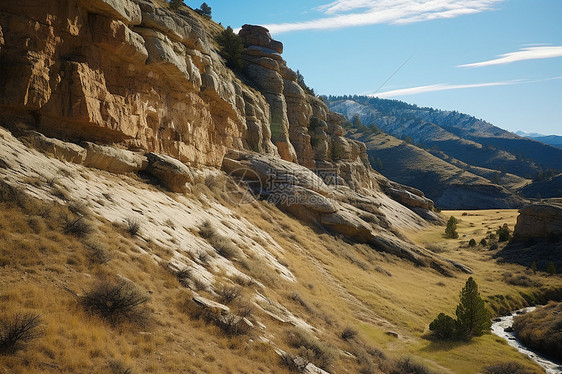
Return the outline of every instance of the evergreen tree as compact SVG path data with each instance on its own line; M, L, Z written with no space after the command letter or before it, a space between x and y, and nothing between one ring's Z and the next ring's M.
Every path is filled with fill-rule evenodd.
M351 122L354 128L361 129L363 126L362 122L359 115L358 114L354 114L351 120Z
M456 324L457 333L461 339L469 340L474 336L479 336L490 331L491 323L490 315L478 291L478 286L472 277L470 277L461 291L460 296L460 301L457 307L456 312L457 319Z
M498 233L498 241L500 242L504 242L509 240L510 234L510 230L506 223L502 226L500 226L496 232L497 235Z
M476 246L476 242L475 239L470 239L469 244L468 242L469 247L474 247Z
M556 273L555 265L554 265L553 261L549 261L547 268L547 271L549 275L555 275Z
M451 216L447 222L447 226L445 230L445 237L454 239L458 238L458 234L456 230L457 228L457 219L453 216Z
M234 33L233 29L229 26L215 38L220 47L220 54L225 60L227 66L234 70L241 70L243 66L243 61L241 57L244 48L243 43L241 39L238 35Z
M200 8L196 9L195 11L199 14L210 19L212 18L212 11L211 7L206 4L205 2L201 4Z
M442 339L448 339L452 337L455 332L455 320L451 317L441 312L436 319L430 323L429 328L430 330L435 332L436 335Z
M301 74L299 70L298 69L296 73L297 75L297 82L299 85L305 92L306 93L314 96L315 94L314 90L308 86L307 85L304 80L304 76Z

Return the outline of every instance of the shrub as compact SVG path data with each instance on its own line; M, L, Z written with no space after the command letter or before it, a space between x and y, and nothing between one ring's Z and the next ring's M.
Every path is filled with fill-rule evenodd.
M199 228L199 235L203 238L208 239L217 234L216 229L214 228L209 220L207 220L203 222Z
M504 274L504 279L508 284L513 285L527 287L540 287L541 285L540 283L533 280L528 277L529 276L523 275L518 275L516 276L509 273L508 274Z
M221 303L228 304L230 303L239 297L241 293L241 287L235 286L228 286L224 285L217 290L217 292L219 296L219 300Z
M239 250L230 239L219 234L209 221L205 221L199 228L199 235L207 240L219 255L228 259L231 259L238 256L241 252Z
M350 327L346 327L341 333L340 336L342 339L347 341L348 340L354 339L358 334L358 332Z
M487 244L487 242L485 238L481 239L481 240L479 244L482 246L486 246Z
M42 332L38 328L41 322L40 316L36 314L26 313L18 313L10 317L0 321L0 355L5 355L12 354L20 350L30 341L42 336Z
M128 367L120 361L116 360L109 360L108 365L109 369L112 374L132 374L132 368Z
M125 223L127 232L132 236L137 236L140 231L141 225L140 221L136 218L132 218L130 217L125 219Z
M98 240L89 240L84 242L84 246L88 249L88 257L92 263L104 264L110 261L112 257L107 248L103 243Z
M496 233L498 236L498 241L500 242L504 242L509 240L510 234L510 230L506 223L502 226L500 226L496 232Z
M458 220L453 216L451 216L448 221L447 224L445 231L445 237L454 239L458 238L458 234L456 230L457 228L457 224Z
M455 320L451 317L441 312L436 319L430 323L429 328L432 332L433 330L437 336L442 339L448 339L452 337L455 333Z
M323 369L328 370L334 362L336 355L334 349L325 343L320 341L310 334L303 330L299 329L294 329L287 333L289 345L298 349L298 354L306 360L309 360L317 366Z
M476 246L476 242L475 239L470 239L469 244L468 242L469 247L474 247Z
M244 47L242 40L238 35L234 33L233 29L229 26L216 37L216 41L220 48L219 52L221 56L225 61L226 65L230 68L234 70L241 70L243 67L243 61L241 57Z
M395 363L395 369L391 371L391 374L431 374L432 372L428 367L422 364L413 361L411 357L404 357L399 359Z
M306 360L300 360L296 357L286 352L280 355L281 364L287 368L290 372L298 372L296 373L304 372L308 363Z
M81 303L86 310L103 318L113 325L127 322L144 325L148 319L146 309L141 306L149 300L133 284L122 279L114 280L103 279L96 282L81 298Z
M210 238L209 241L210 243L219 255L227 259L231 259L236 257L239 253L238 249L232 242L229 238L224 237L216 235Z
M508 362L502 363L487 366L483 368L483 374L531 374L532 372L527 369L522 365L516 362Z
M80 216L76 218L65 215L63 218L63 233L68 234L78 237L84 237L88 235L94 231L94 227L91 223Z

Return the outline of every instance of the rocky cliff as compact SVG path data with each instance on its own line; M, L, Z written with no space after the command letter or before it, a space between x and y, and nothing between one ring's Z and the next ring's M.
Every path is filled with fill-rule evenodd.
M514 228L513 239L504 249L499 252L495 255L503 260L529 266L534 262L538 269L542 271L546 271L549 262L552 261L557 269L562 268L562 206L551 204L533 204L525 207L519 211L519 215L517 219L517 223Z
M186 192L193 173L188 167L221 167L236 177L240 170L251 170L263 186L275 176L291 174L292 180L276 180L256 193L262 198L277 194L282 186L286 193L274 203L298 217L355 240L408 259L418 264L443 269L450 266L405 240L400 229L419 228L429 221L440 222L440 218L432 212L433 204L421 191L388 181L370 167L363 142L344 137L341 115L330 112L324 102L304 92L297 82L297 76L282 58L283 44L272 39L267 29L246 24L239 33L244 45L244 70L236 74L225 66L213 37L223 30L220 26L187 8L174 12L149 0L45 1L40 6L36 0L4 5L0 11L0 70L4 72L0 80L0 122L28 145L63 160L118 173L146 171L173 192Z
M189 10L174 13L159 7L150 1L110 0L78 1L74 0L41 2L27 0L20 2L4 2L0 11L0 69L3 73L0 79L0 119L4 126L15 128L32 128L53 136L73 141L86 140L116 144L129 148L165 153L191 165L219 166L228 148L251 149L259 152L275 154L276 150L270 141L269 128L269 106L261 94L241 82L223 63L212 40L220 28Z

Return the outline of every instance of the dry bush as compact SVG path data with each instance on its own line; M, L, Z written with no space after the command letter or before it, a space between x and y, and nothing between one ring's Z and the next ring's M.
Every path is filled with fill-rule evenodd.
M111 373L112 374L132 374L133 372L132 368L129 367L120 361L116 360L110 360L108 363L108 367Z
M92 239L82 242L88 251L87 256L90 261L94 263L100 264L104 264L110 261L112 257L106 245L98 238L94 239L96 240Z
M483 368L483 373L486 374L532 374L532 371L530 371L522 365L516 362L507 362L505 363L501 363L487 366Z
M281 365L287 368L289 372L294 372L298 373L303 372L308 364L308 361L304 360L285 352L280 357Z
M139 234L141 227L141 222L137 218L133 218L129 217L125 219L126 232L127 231L131 236L135 236Z
M346 327L341 333L340 335L341 339L346 340L346 341L349 340L354 339L358 334L358 332L352 328L350 327Z
M527 287L540 287L541 283L532 279L525 275L514 275L511 273L504 273L503 277L505 282L511 285Z
M207 219L199 228L199 235L207 240L210 244L220 256L229 259L237 258L240 254L240 250L236 247L232 240L219 234L212 224Z
M85 216L89 214L89 211L88 206L85 202L77 201L70 201L67 206L70 211L74 214L80 216Z
M271 267L264 262L257 259L253 257L249 257L239 261L240 265L248 272L245 272L265 285L273 288L277 288L279 282L275 272L271 268Z
M239 249L238 249L230 239L219 235L215 235L208 239L209 242L220 256L228 259L232 259L238 257L240 253Z
M113 325L121 324L126 322L144 326L148 320L148 312L144 305L149 299L139 291L133 284L122 279L113 280L107 279L100 279L81 297L81 303L88 312L98 315Z
M216 291L219 296L219 302L226 304L229 304L235 300L240 296L242 289L241 287L237 286L221 285Z
M20 312L10 317L0 320L0 355L5 355L12 354L20 350L30 341L38 338L42 336L42 332L39 328L41 321L40 315L27 313Z
M78 237L86 237L94 231L94 227L92 223L81 216L75 217L68 215L63 215L62 219L63 233L71 235Z
M192 269L188 267L185 267L181 269L176 273L176 276L181 285L187 288L189 287L189 281L192 277Z
M304 300L300 294L296 292L293 292L287 297L291 300L297 303L307 310L307 312L312 313L313 311L312 307Z
M337 356L336 350L324 342L317 339L309 333L301 329L295 328L287 333L287 343L292 347L298 349L298 355L314 364L322 369L329 370L333 364Z
M208 239L217 234L216 230L212 225L210 221L206 220L202 224L199 228L199 235L203 238Z
M404 357L395 361L394 368L391 372L391 374L432 374L433 372L426 366L417 362L413 361L411 357Z

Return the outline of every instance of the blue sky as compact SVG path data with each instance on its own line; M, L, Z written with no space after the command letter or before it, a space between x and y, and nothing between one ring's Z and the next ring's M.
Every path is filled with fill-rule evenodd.
M284 43L284 57L291 68L300 70L308 84L319 94L369 94L447 110L458 110L488 121L504 129L562 135L562 0L310 0L261 1L253 0L209 0L214 21L237 28L246 23L264 25L270 29L274 38Z

